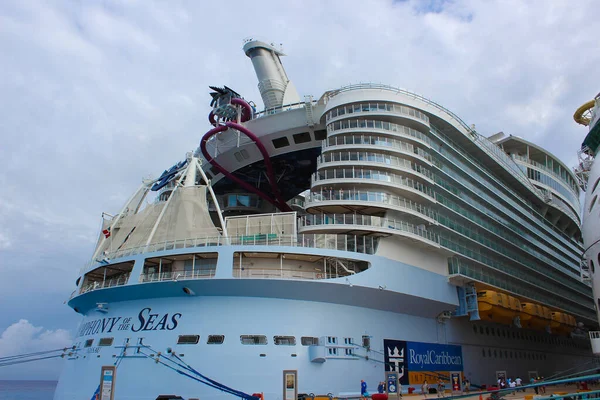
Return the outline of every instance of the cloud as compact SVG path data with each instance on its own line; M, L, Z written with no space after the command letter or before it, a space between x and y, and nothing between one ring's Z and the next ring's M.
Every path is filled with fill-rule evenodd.
M72 339L70 333L64 329L49 330L33 325L28 321L23 319L6 328L0 335L0 357L31 353L43 351L60 349L72 346ZM62 365L62 359L58 358L54 359L40 360L4 368L0 368L0 379L21 379L36 376L40 379L57 379ZM57 352L48 355L62 354Z

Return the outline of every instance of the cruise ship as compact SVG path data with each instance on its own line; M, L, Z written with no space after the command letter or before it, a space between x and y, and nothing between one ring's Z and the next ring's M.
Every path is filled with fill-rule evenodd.
M586 279L591 280L593 284L594 301L600 321L600 278L596 273L596 268L600 268L600 200L600 163L594 161L600 150L600 92L594 99L587 102L577 109L574 115L574 119L577 123L589 127L589 131L582 144L581 148L578 152L579 164L575 171L581 187L586 193L583 211L583 222L582 233L584 245L583 264L582 270ZM595 355L600 355L600 331L595 331L589 332L592 349Z
M169 395L189 399L245 399L290 400L310 394L342 398L358 397L363 379L372 393L383 380L389 393L420 391L421 382L447 381L446 390L459 390L461 378L475 385L494 383L498 377L546 377L595 362L587 332L598 326L590 282L581 266L583 253L578 176L554 155L526 139L501 133L484 136L440 104L406 90L375 84L359 84L325 91L320 97L300 96L281 64L282 46L248 38L242 48L254 67L264 108L261 112L253 100L220 83L206 92L212 108L197 149L188 149L154 180L145 180L116 214L102 213L102 227L91 261L81 269L68 305L82 317L73 346L69 349L54 399L152 399Z

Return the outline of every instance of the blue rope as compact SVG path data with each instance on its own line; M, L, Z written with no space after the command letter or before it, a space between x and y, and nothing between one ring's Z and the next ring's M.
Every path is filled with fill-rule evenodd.
M204 381L185 372L177 369L163 362L156 358L156 362L157 362L169 368L182 375L190 378L206 385L235 396L245 398L251 400L258 400L256 397L247 395L243 393L219 384L218 385L208 382ZM159 354L159 355L166 359L183 368L185 368L185 366L179 364ZM150 356L140 351L140 353L151 359L154 359Z
M211 379L203 375L183 361L183 360L174 353L171 354L180 361L186 366L187 366L187 369L206 380L214 384L238 393L239 397L240 397L251 400L258 400L258 398L254 396L249 395L243 392L236 390L218 382Z
M551 400L562 399L566 397L576 396L586 398L588 398L588 395L595 395L600 393L600 390L597 390L593 391L585 391L573 393L569 393L564 395L554 395L546 397L541 397L535 400Z
M63 357L61 356L63 355L51 355L53 356L39 357L38 358L22 359L11 360L4 362L0 363L0 367L9 366L36 361L40 360Z
M517 388L509 388L493 390L485 391L481 392L472 392L468 394L447 397L447 399L460 399L473 396L475 393L482 394L486 394L508 392L514 392L517 390L521 390L529 388L533 388L541 386L545 386L584 381L595 380L600 379L600 374L591 375L580 377L572 378L556 380L548 382L544 382L532 384L521 386Z

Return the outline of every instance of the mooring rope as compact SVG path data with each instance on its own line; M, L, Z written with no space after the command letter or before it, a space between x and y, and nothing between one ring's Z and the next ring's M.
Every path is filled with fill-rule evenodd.
M153 360L177 372L182 375L219 390L247 400L259 400L258 398L238 390L234 389L207 377L196 370L184 361L174 353L170 354L181 362L178 362L151 348L152 347L147 346L148 349L156 354L154 357L141 351L140 353ZM169 365L162 361L161 358L176 365L177 366L187 371L187 372L180 370ZM191 373L197 376L189 375Z

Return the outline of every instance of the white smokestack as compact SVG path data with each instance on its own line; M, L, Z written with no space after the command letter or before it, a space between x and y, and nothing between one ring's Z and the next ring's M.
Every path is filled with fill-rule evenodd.
M300 102L299 96L293 84L288 78L280 59L280 56L285 56L275 45L256 40L248 39L244 45L243 49L246 55L251 59L259 82L258 87L266 109L277 107L287 104L291 104Z

